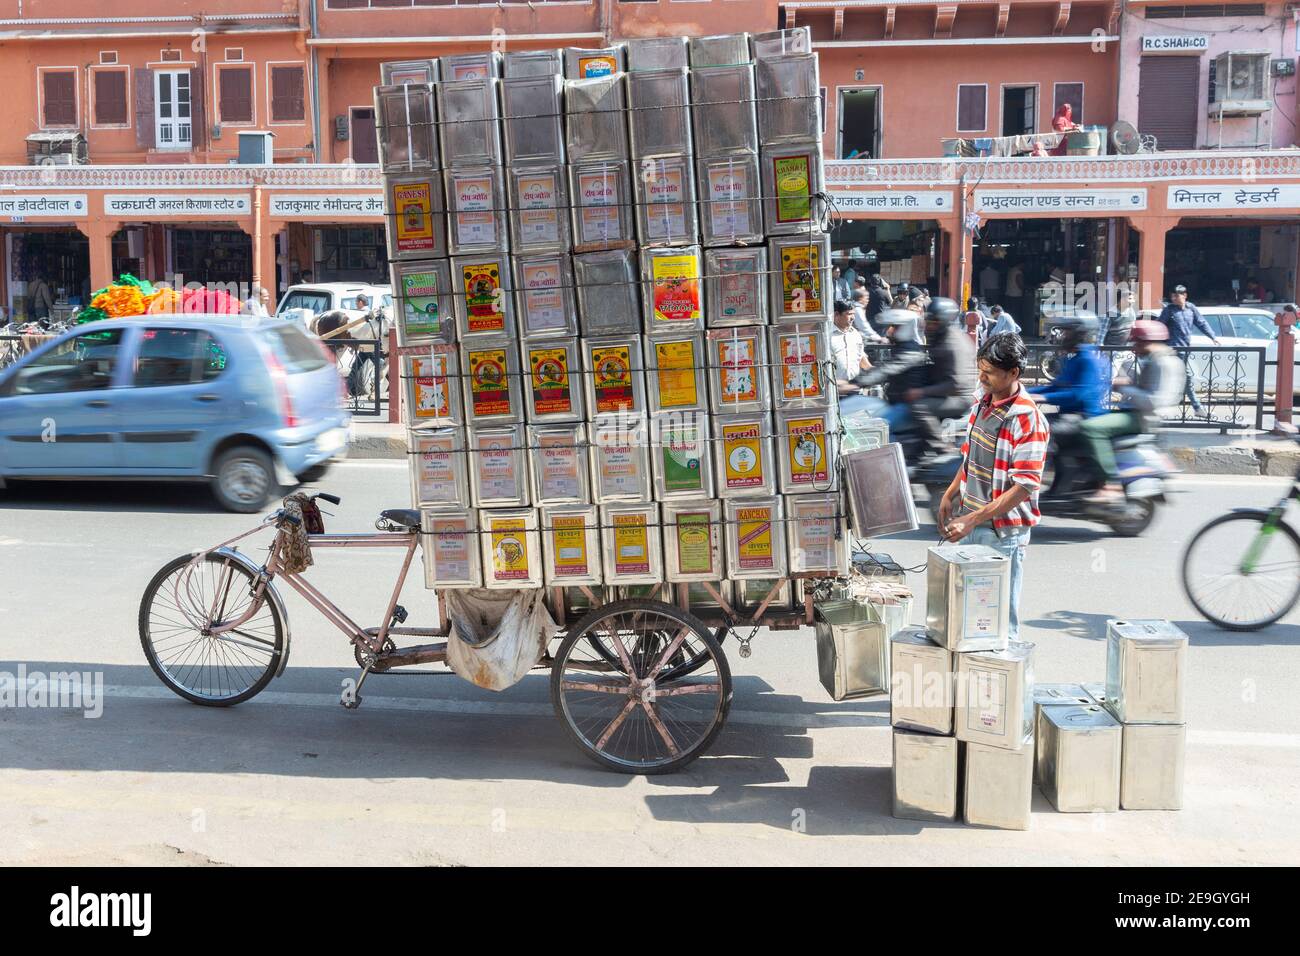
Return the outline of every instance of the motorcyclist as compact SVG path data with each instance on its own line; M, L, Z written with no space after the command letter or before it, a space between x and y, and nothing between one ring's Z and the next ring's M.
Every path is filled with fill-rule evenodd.
M874 366L867 361L865 369L852 380L854 385L863 388L881 384L885 385L885 401L887 408L878 403L874 412L888 423L891 434L905 429L911 417L908 395L925 386L924 366L927 361L926 352L918 340L917 313L909 309L890 309L880 314L877 321L884 327L891 349L890 358Z
M1107 483L1097 497L1102 500L1115 500L1123 495L1113 441L1122 436L1142 433L1146 417L1161 417L1178 406L1185 382L1184 366L1174 350L1165 344L1169 336L1168 328L1158 321L1138 320L1133 323L1129 340L1136 356L1126 370L1128 376L1116 378L1112 384L1121 396L1120 409L1087 420L1081 424L1081 434L1088 443L1094 458L1105 474Z
M1098 320L1090 314L1075 314L1057 318L1051 323L1062 331L1061 345L1067 354L1054 381L1028 390L1035 401L1056 406L1062 414L1077 414L1089 419L1105 413L1104 405L1108 390L1108 371L1095 346L1090 341L1097 331Z
M962 417L969 411L977 386L976 352L970 337L956 327L963 314L955 301L945 297L931 299L926 311L925 330L930 362L923 367L923 384L908 391L902 398L911 405L911 415L929 451L942 451L942 423L944 419Z

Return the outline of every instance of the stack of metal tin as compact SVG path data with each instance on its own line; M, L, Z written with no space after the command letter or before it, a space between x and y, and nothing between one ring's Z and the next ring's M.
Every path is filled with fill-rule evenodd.
M927 625L898 631L891 641L891 722L894 728L894 814L900 818L955 821L960 806L968 824L1024 830L1029 825L1033 775L1032 644L1009 641L1010 561L991 547L945 544L930 549L927 572Z

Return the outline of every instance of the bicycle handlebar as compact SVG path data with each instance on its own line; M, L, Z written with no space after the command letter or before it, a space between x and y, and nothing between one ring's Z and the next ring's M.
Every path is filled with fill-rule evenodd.
M321 492L323 493L315 493L312 497L324 500L329 503L335 505L340 505L341 501L341 497Z

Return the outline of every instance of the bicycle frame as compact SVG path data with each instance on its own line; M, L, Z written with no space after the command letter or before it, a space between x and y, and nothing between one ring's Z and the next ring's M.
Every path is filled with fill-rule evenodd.
M1288 505L1293 501L1300 501L1300 472L1293 480L1291 490L1270 509L1258 535L1251 543L1242 559L1241 571L1246 574L1252 573L1260 558L1267 540L1277 529L1281 523Z

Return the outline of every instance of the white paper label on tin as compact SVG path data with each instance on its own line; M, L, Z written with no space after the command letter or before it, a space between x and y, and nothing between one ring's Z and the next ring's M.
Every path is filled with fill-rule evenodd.
M963 638L971 638L995 635L1000 610L1000 577L995 575L979 574L968 574L963 576Z
M420 440L417 445L419 500L423 503L458 503L458 496L455 479L455 456L454 441L450 438Z
M518 176L518 219L521 243L528 244L554 243L559 241L559 222L557 208L557 194L556 173L522 175Z
M462 245L491 246L497 243L496 217L492 176L487 175L475 176L453 176L453 198L455 203L458 240Z
M523 289L525 320L526 330L531 333L553 330L562 330L566 328L566 318L561 281L560 261L556 258L525 263L521 268L521 282Z
M822 510L809 507L797 509L792 516L796 519L790 526L796 538L794 553L795 571L830 569L835 565L834 544L835 521L830 513L833 509Z
M483 500L514 500L520 498L519 479L513 434L499 437L479 437L476 458L480 482L480 495Z
M748 201L750 195L748 171L742 166L709 169L707 182L711 231L715 235L747 235L754 231L751 227Z
M538 483L542 499L573 499L581 496L582 488L580 469L580 458L573 436L569 435L539 436L537 443L540 467Z
M435 569L435 580L454 581L466 580L470 577L471 547L478 546L471 541L475 536L467 532L465 518L450 518L443 520L433 520L431 527L433 534L432 546Z
M637 445L604 445L598 449L598 466L602 493L607 495L618 494L642 494L642 489L640 480L642 463L641 448Z
M643 183L646 200L645 214L650 238L655 240L682 237L686 234L686 215L684 179L685 171L680 167L668 167L660 166L647 172Z
M974 713L976 725L973 729L992 734L1002 735L1006 733L1005 726L1007 708L1006 675L1002 673L980 670L971 670L968 675L973 686L967 688L967 692L974 695Z
M580 208L580 241L584 243L606 241L620 238L618 172L608 173L588 173L579 175L577 204Z

